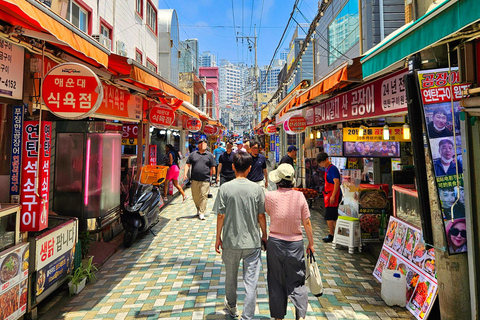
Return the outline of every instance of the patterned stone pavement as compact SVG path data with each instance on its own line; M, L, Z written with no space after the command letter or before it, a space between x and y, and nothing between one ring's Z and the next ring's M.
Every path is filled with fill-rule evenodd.
M147 233L141 235L134 245L128 249L121 247L118 252L105 263L98 275L98 281L88 285L79 295L74 298L56 315L46 315L50 319L116 319L229 319L223 306L225 273L220 256L214 249L216 222L216 216L212 213L208 214L205 221L197 220L193 202L190 198L185 204L181 204L181 197L177 197L164 208L161 214L161 221L154 229L157 236ZM376 258L364 253L348 254L347 248L333 250L331 245L326 245L320 240L325 236L327 228L322 216L312 209L312 220L318 264L323 277L325 292L322 297L309 296L307 319L370 319L413 318L406 309L397 307L388 307L380 297L380 284L371 276ZM262 253L263 265L259 281L256 315L256 319L270 319L269 313L266 276L266 253ZM239 310L242 310L243 292L243 283L239 284ZM286 319L294 319L294 308L290 302ZM212 208L215 199L209 199L208 209ZM212 188L212 192L215 197L218 188Z

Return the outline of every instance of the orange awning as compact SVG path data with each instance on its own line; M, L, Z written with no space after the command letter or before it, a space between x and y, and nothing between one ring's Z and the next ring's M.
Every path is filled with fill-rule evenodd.
M73 26L70 28L64 24L69 24L48 9L43 7L40 3L38 7L24 0L0 0L0 9L1 19L14 26L20 26L26 30L25 35L29 36L28 30L44 33L46 42L50 42L71 54L95 65L108 66L108 60L109 50L93 43L93 39L90 41L86 39L90 37L84 34ZM44 38L39 35L38 38Z
M190 102L190 96L185 93L167 80L129 58L112 53L109 57L108 66L108 70L114 74L115 74L114 78L130 83L155 95L162 96L172 96L183 101Z

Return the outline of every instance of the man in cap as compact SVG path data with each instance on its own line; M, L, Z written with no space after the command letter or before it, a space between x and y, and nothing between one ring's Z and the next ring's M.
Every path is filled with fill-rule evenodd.
M282 157L279 164L287 163L294 167L294 161L296 158L297 154L297 150L296 146L292 145L288 147L286 155Z
M247 152L246 150L243 146L243 140L239 139L241 140L238 140L236 143L236 147L237 145L236 151L242 151Z
M258 184L265 190L268 188L268 174L266 164L266 157L259 153L261 148L260 143L254 140L250 140L250 154L252 158L252 162L250 171L247 176L247 179Z
M206 211L208 196L210 185L210 177L215 175L215 169L216 163L213 154L207 151L207 140L203 138L198 141L198 150L191 153L187 159L185 170L184 181L187 177L187 173L191 167L191 189L192 195L197 211L198 218L201 220L205 220L204 216Z

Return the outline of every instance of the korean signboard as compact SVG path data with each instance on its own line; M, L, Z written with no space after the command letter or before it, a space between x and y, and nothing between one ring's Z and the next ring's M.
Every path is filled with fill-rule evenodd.
M23 93L23 81L24 59L24 49L0 38L0 97L5 97L11 99L21 100Z
M51 122L47 122L43 121L40 126L38 121L25 121L22 133L23 137L22 158L21 193L21 202L22 206L21 217L21 231L40 231L46 228L48 224L48 219L50 176L51 136Z
M212 135L216 135L217 131L217 128L211 125L205 125L203 131L205 134Z
M287 120L289 130L295 133L300 133L304 131L305 131L306 125L306 121L304 117L302 116L293 116Z
M459 85L458 69L453 67L451 74L448 69L423 70L418 72L418 79L422 97L427 131L439 197L443 214L445 230L447 237L449 253L459 253L467 251L467 245L465 211L465 200L463 182L463 174L460 123L460 108L459 101L462 97L461 90L468 88L469 84ZM450 101L453 94L453 103Z
M310 108L306 111L306 120L308 126L320 125L368 118L379 117L407 112L407 107L404 82L403 77L407 72L403 70L392 75L372 82L326 100L317 105Z
M172 125L175 119L175 113L171 108L166 105L155 105L155 106L151 108L149 114L149 118L151 123L155 128L160 129L166 128Z
M130 125L123 125L122 140L122 145L137 145L138 139L138 125L128 124ZM145 127L144 125L143 136L143 142L145 141L146 133Z
M82 119L94 113L99 107L103 99L103 89L101 81L92 70L83 65L76 63L63 63L52 68L45 76L42 83L42 97L45 104L52 113L59 117L67 119Z
M157 165L157 145L149 145L149 165Z
M199 119L195 118L188 118L190 119L186 119L184 127L191 132L196 133L194 132L198 132L201 128L202 126L202 122Z
M276 132L276 126L274 125L269 125L265 127L264 132L267 134L275 134Z
M142 116L143 98L140 96L131 94L127 91L114 86L102 83L103 89L103 99L99 107L95 112L95 116L101 117L102 115L111 117L135 120L141 120Z
M37 297L39 296L56 282L61 279L73 270L74 264L73 264L75 249L75 245L77 241L77 221L72 219L47 233L35 238L35 254L36 288L34 288Z
M280 139L279 135L275 135L275 162L277 162L277 164L280 160Z
M22 131L24 114L25 110L25 105L13 106L13 117L12 140L12 147L10 185L10 196L18 196L20 193L20 177L22 141Z
M1 282L0 293L0 319L6 319L10 320L17 319L26 312L28 292L28 280L29 258L29 243L23 243L4 251L0 255L0 278Z
M406 307L418 320L427 319L436 297L438 285L436 277L436 273L435 252L433 248L427 250L420 229L412 226L395 217L390 217L384 242L381 252L373 273L374 277L381 281L383 270L396 270L401 273L406 277Z
M383 127L369 127L364 130L363 136L359 136L359 128L343 128L343 141L349 141L353 142L360 141L384 141L383 134ZM411 139L404 139L403 134L403 127L389 127L389 141L404 142L409 142Z

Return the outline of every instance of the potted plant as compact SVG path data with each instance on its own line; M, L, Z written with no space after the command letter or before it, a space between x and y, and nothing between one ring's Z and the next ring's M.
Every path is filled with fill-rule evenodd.
M73 275L70 275L70 282L68 283L70 295L74 294L78 294L85 286L87 281L92 282L96 281L96 276L95 272L98 271L97 267L93 263L93 256L86 261L78 268L74 271Z

